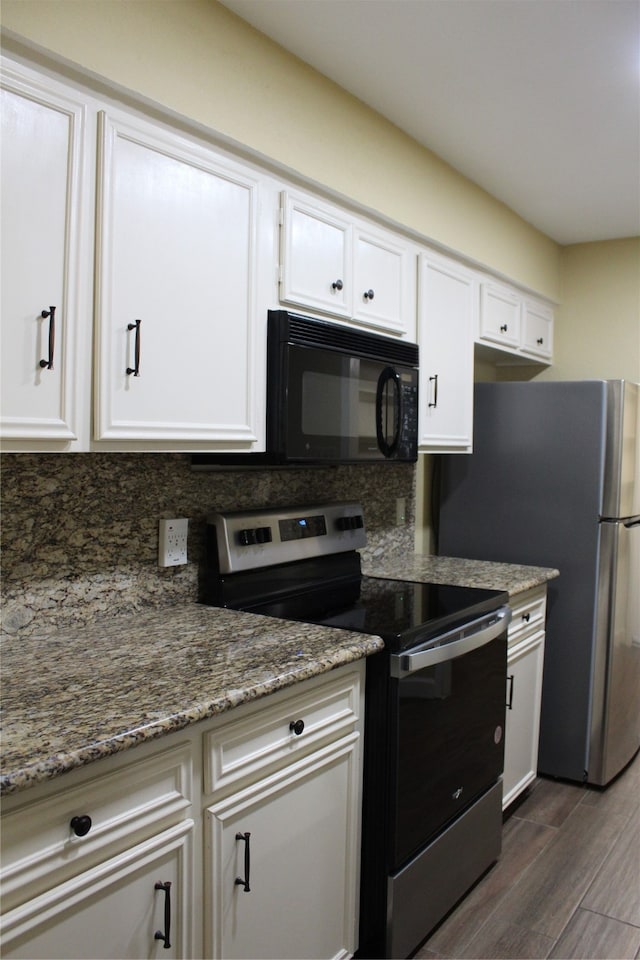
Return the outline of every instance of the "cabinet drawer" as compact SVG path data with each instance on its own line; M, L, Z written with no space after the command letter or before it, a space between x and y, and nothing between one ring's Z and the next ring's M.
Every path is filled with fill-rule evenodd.
M512 617L508 633L508 644L510 649L528 636L544 628L546 609L546 587L526 592L519 597L511 601Z
M342 736L356 725L360 714L360 671L351 671L340 678L322 682L304 694L291 694L277 704L264 707L247 717L209 732L204 738L204 791L210 793L225 790L244 780L248 780L292 761L324 743Z
M5 910L24 899L23 891L28 887L29 897L101 862L137 842L186 817L191 805L191 748L185 745L170 750L146 760L133 762L116 771L66 788L62 787L14 811L2 815L2 894ZM90 827L82 837L74 831Z

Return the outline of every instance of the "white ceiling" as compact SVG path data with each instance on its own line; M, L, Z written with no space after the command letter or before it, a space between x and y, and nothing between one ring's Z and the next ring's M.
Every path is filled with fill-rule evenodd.
M640 235L640 0L222 0L224 5L387 118L560 244Z

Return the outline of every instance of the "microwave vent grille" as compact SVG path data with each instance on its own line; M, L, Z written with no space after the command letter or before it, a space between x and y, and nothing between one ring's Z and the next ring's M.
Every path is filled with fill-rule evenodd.
M419 350L416 344L377 335L347 327L310 319L289 313L274 311L275 314L287 319L280 329L280 336L291 344L313 347L324 347L361 357L381 360L388 363L395 362L405 366L418 367Z

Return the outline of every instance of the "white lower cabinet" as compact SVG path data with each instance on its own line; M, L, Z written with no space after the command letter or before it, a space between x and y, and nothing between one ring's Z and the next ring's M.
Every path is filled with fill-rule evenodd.
M217 958L333 958L350 956L356 950L359 869L363 688L362 662L294 689L286 698L213 731L206 737L204 786L211 800L205 813L205 956Z
M507 696L504 775L503 780L503 810L536 778L537 766L545 634L546 587L540 587L526 592L512 602L512 619L509 630L507 674Z
M353 846L357 831L350 800L356 793L357 764L355 760L356 734L276 777L267 779L207 810L207 863L210 871L206 913L212 923L205 937L206 955L218 958L305 958L350 956L354 949L355 890L353 881L358 852Z
M348 957L356 950L358 900L364 665L363 661L299 684L176 734L99 761L3 801L0 941L3 958L85 958L187 958Z
M156 747L151 756L119 758L98 763L95 776L89 767L26 793L22 805L18 796L3 802L2 829L2 955L7 958L122 958L190 956L192 948L191 926L188 916L192 901L192 835L195 823L191 816L191 749L187 743L165 749ZM154 934L170 926L171 951ZM165 891L156 888L156 884L171 884L168 903Z
M191 852L190 843L191 821L187 821L35 898L13 911L8 918L3 939L3 956L39 960L98 958L177 958L191 955L187 910L190 903Z

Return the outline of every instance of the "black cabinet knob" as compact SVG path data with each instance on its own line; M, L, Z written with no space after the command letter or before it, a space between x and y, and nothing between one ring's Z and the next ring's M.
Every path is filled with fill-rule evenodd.
M336 281L332 283L332 289L334 290L341 291L343 288L343 282L341 279L337 279Z
M506 333L508 330L508 325L506 324L504 324L500 326L500 330L501 332Z
M296 736L300 736L304 730L304 722L301 718L300 720L290 722L289 728Z
M375 295L373 289L368 289L370 290L365 291L363 295L364 299L367 300L373 300Z
M77 837L82 837L88 834L92 826L92 821L90 816L86 815L79 816L75 816L71 819L70 824L71 829Z

